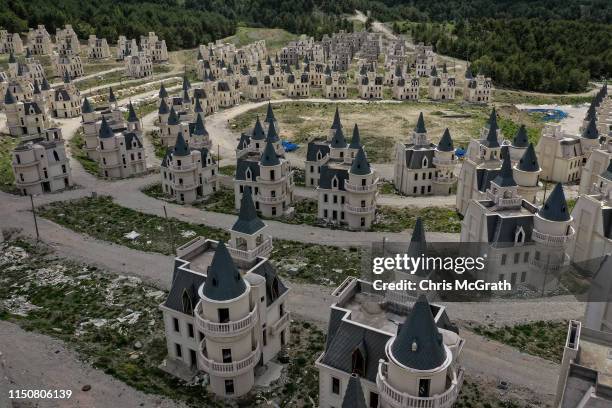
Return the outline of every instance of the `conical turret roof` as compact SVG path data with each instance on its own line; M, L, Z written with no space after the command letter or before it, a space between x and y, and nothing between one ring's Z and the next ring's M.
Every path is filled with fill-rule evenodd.
M454 144L448 128L446 128L438 144L437 148L439 151L448 152L452 152L454 149Z
M231 230L251 235L265 227L265 224L257 215L256 209L252 198L251 187L249 186L245 186L242 196L240 209L238 218Z
M11 89L7 87L7 89L4 98L4 103L7 104L13 104L17 102L17 101L14 96L10 90Z
M521 124L517 132L514 137L512 144L515 147L524 148L528 146L529 145L529 141L527 132L526 128L524 124Z
M203 108L202 108L199 96L195 98L195 103L194 112L197 113L201 113L203 112Z
M280 141L280 139L277 133L276 129L275 122L271 122L269 123L268 132L266 137L266 141L270 143L276 143Z
M252 138L254 140L264 140L266 136L262 125L260 121L259 116L257 116L254 128L253 127Z
M83 101L82 108L82 113L92 113L94 110L88 98L86 96Z
M393 357L401 364L407 367L417 370L431 370L441 366L446 360L446 351L443 343L443 339L435 323L430 307L429 303L424 295L420 295L413 307L405 322L398 328L398 333L391 346L391 352Z
M511 187L517 185L514 179L513 174L511 162L509 154L505 154L503 159L502 166L500 171L493 181L496 184L501 187Z
M260 159L260 166L275 166L280 164L280 161L277 155L272 142L267 141L263 152Z
M178 157L184 157L189 155L190 154L190 150L184 138L183 133L179 131L175 143L173 151L173 156Z
M570 219L570 215L564 193L563 188L561 183L557 183L553 190L547 198L543 206L539 209L538 214L543 218L547 220L560 222L569 221Z
M335 113L334 115L333 122L331 126L331 129L336 129L342 128L341 120L340 118L339 109L337 105L336 107Z
M366 175L371 173L371 169L362 146L360 146L354 159L353 160L350 171L351 174L360 175Z
M417 124L414 130L415 132L420 134L422 133L426 133L427 131L425 125L423 114L421 111L418 118Z
M167 114L169 113L169 109L167 104L164 99L161 99L160 106L159 104L158 114Z
M517 169L528 172L535 172L540 170L538 161L533 144L530 142L528 147L521 158L517 164Z
M273 111L271 103L269 101L267 108L266 116L264 122L268 123L269 124L276 121Z
M349 381L345 391L341 408L367 408L365 400L363 391L360 380L357 374L353 374L349 377Z
M109 102L113 103L117 102L117 100L114 94L112 87L109 87L109 96L108 98Z
M168 122L167 120L168 125L178 125L179 123L179 118L173 106L171 107L170 108L170 112L168 118Z
M108 124L105 117L102 117L102 120L99 132L99 138L101 139L114 137L114 133L113 131Z
M346 148L347 144L344 136L342 127L338 127L340 128L335 129L334 135L331 140L330 146L333 148Z
M591 118L585 130L583 131L582 136L583 138L588 139L594 140L599 138L599 132L597 128L596 118Z
M193 133L195 135L201 136L205 136L209 134L208 133L205 127L205 125L201 115L197 115L196 121L194 126Z
M349 147L352 149L357 149L361 147L360 136L360 135L357 123L356 125L355 123L354 127L351 141Z
M426 253L427 244L425 230L423 222L421 217L417 217L412 233L411 239L408 250L408 255L412 257L419 257Z
M204 284L202 288L202 293L206 298L217 301L225 301L237 298L245 293L247 287L245 282L236 267L223 241L219 241L210 266L207 272L207 276Z
M139 120L132 103L130 100L128 107L128 116L127 121L131 123L138 122L139 122Z

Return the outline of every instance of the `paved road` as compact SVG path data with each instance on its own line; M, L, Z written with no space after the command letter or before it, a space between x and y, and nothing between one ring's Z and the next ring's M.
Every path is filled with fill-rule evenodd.
M8 322L0 321L0 382L0 407L8 407L15 406L47 408L119 408L137 408L141 407L172 408L184 407L186 405L154 395L145 394L79 360L79 356L61 341L45 335L25 331L18 326ZM72 390L71 399L62 400L56 399L36 400L36 405L13 405L8 398L8 391L17 389L36 390ZM82 391L83 385L91 385L90 391Z

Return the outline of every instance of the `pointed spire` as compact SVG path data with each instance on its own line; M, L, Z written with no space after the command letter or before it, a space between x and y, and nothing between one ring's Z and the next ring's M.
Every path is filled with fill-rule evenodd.
M43 77L42 86L42 90L45 91L49 90L51 89L50 85L47 80L46 77Z
M259 118L259 116L257 116L254 128L253 127L252 138L254 140L264 140L265 138L265 132Z
M167 122L168 125L178 125L179 123L179 118L173 106L170 109L170 110Z
M425 253L427 244L425 230L423 222L421 217L417 217L412 233L411 240L409 245L408 254L414 257L419 257Z
M217 246L210 267L208 268L206 280L202 288L202 294L207 298L216 301L225 301L237 298L243 294L246 290L246 285L235 265L224 242L220 241Z
M452 152L454 149L454 144L448 128L446 128L438 144L437 148L439 151L448 152Z
M82 113L92 113L94 110L88 98L86 96L83 101L82 109Z
M345 391L341 408L367 408L365 400L363 391L360 380L357 374L353 374L349 377L349 381Z
M275 143L279 142L280 139L277 133L276 129L275 122L270 122L269 124L268 131L266 139L267 142L271 143Z
M194 127L193 134L196 135L200 136L204 136L208 135L208 133L205 127L204 122L201 115L197 115L196 121Z
M594 140L599 138L599 132L597 128L596 118L591 118L585 130L583 131L582 136L583 138L588 139Z
M342 128L341 120L340 118L339 109L337 105L336 107L335 113L334 115L333 122L331 126L331 129L333 129L337 130L341 128Z
M138 122L139 122L139 120L134 108L134 107L131 101L130 100L128 107L128 116L127 121L131 123Z
M183 90L183 95L182 99L183 103L187 103L186 104L190 103L190 97L188 91L189 90Z
M358 126L356 123L354 126L352 138L349 147L352 149L357 149L361 147L360 136Z
M114 137L114 133L113 131L106 120L106 119L103 115L99 133L99 138L101 139Z
M160 99L164 99L168 97L168 93L163 83L162 83L159 91L158 96Z
M505 154L503 159L502 166L500 171L493 181L496 184L501 187L511 187L517 185L514 179L513 174L510 156L509 154Z
M471 65L468 64L468 65L465 72L465 79L469 80L473 79L473 75L471 69Z
M497 121L497 116L495 107L493 107L489 117L486 124L486 127L490 127L489 128L493 126L497 129L498 128Z
M272 64L272 62L269 55L268 55L266 59L266 65L271 66Z
M112 87L109 87L109 95L108 99L110 103L116 103L117 101L117 100L114 94Z
M201 113L203 112L203 108L202 108L199 96L198 95L195 99L195 104L194 111L197 115L197 113Z
M444 363L447 358L442 336L439 331L434 320L430 306L425 295L421 294L403 324L398 328L398 332L390 348L391 353L393 358L403 365L416 370L431 370L439 367Z
M9 87L8 86L4 97L4 103L7 104L13 104L17 102Z
M515 147L524 148L528 146L529 145L529 141L527 132L526 128L524 124L521 124L515 136L514 137L512 145Z
M265 224L257 215L256 209L253 201L250 186L245 186L242 196L240 209L238 218L231 229L233 231L251 235L265 227Z
M414 130L416 134L417 133L421 134L423 133L427 133L427 131L425 125L423 114L421 111L418 118L417 124Z
M371 173L371 169L362 146L360 146L354 159L351 166L350 173L357 175L367 175Z
M161 99L160 106L159 104L158 114L167 114L169 113L169 109L167 104L165 101L165 99Z
M346 148L347 146L342 127L338 127L340 128L335 129L334 135L331 140L330 146L333 148Z
M38 82L39 81L35 79L34 81L34 85L33 94L37 95L42 93L41 92Z
M63 82L67 84L71 82L71 80L70 76L68 72L68 70L67 69L64 73Z
M186 142L181 131L179 131L177 136L173 150L173 156L178 157L184 157L189 155L190 151L189 147Z
M496 115L495 108L493 108L488 123L488 132L487 137L484 143L487 147L494 148L500 147L497 135L498 126L497 125Z
M269 124L276 121L273 111L271 103L269 101L267 108L266 116L264 122L268 123Z
M437 69L434 65L431 70L430 76L435 77L437 76Z
M183 76L182 89L185 91L189 90L191 87L190 81L188 79L186 74Z
M519 161L516 166L519 170L527 172L535 172L540 170L540 168L533 144L530 142L528 147Z
M263 152L261 156L260 163L261 166L275 166L280 164L280 160L279 160L273 145L271 141L267 141Z
M560 222L569 221L571 217L568 208L562 185L561 183L557 183L552 192L551 192L543 206L538 211L538 215L547 220Z

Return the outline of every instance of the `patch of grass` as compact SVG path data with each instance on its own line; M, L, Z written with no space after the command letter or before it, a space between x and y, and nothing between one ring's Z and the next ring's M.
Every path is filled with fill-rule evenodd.
M497 89L494 92L494 101L500 103L523 104L545 105L550 104L571 105L591 102L593 96L571 95L540 95L527 92L513 91Z
M577 198L570 198L572 199L567 199L567 203L568 209L570 213L572 212L577 202Z
M218 240L228 240L229 234L224 230L207 226L203 224L189 223L172 218L167 221L162 217L143 213L115 204L110 197L89 197L76 200L52 203L40 208L39 215L82 234L86 234L98 239L126 246L134 249L172 255L172 241L177 247L198 236ZM356 276L360 275L361 253L358 248L344 248L276 239L270 260L276 265L281 275L290 277L296 281L335 286L348 276ZM142 234L136 240L127 239L124 235L132 231Z
M303 187L305 186L305 170L302 168L293 168L293 177L294 183L296 186Z
M0 135L0 190L10 193L16 192L15 180L12 165L12 157L11 153L18 144L18 139L5 135Z
M236 165L229 165L221 167L220 166L219 172L224 175L233 177L235 174L236 169Z
M145 137L151 138L151 142L154 147L154 152L156 157L161 158L165 156L167 148L166 146L162 145L161 141L160 132L159 130L152 130L154 131L146 132Z
M156 183L149 186L148 186L141 190L143 193L151 197L156 198L163 198L167 195L163 192L161 183Z
M122 69L121 71L116 71L86 79L76 82L76 87L80 90L86 90L93 87L102 86L106 84L110 84L119 82L125 78L125 73Z
M298 36L282 29L261 28L257 28L242 26L238 26L235 35L223 39L223 42L229 42L234 43L237 47L241 47L259 40L265 40L267 49L271 54L283 47L290 41L297 39Z
M382 181L384 182L380 182L378 190L380 194L390 195L393 194L399 194L393 183L388 181Z
M478 326L473 329L475 333L511 346L516 348L524 352L549 360L556 362L561 362L567 329L567 322L538 321L514 326L494 327L496 326Z
M517 132L520 126L520 124L512 120L507 118L500 115L498 119L498 124L501 131L505 138L512 140ZM533 143L534 147L538 142L541 134L541 128L537 128L529 126L526 126L529 142Z
M233 190L225 188L220 188L204 201L195 205L205 210L210 211L229 214L237 214L234 204L234 194Z
M461 217L453 208L439 207L415 208L397 208L384 206L378 209L376 221L372 226L372 231L391 232L400 232L413 228L417 218L421 217L424 223L426 231L434 232L457 233L461 232Z
M99 175L98 163L88 157L84 149L85 143L84 137L82 129L79 129L69 142L69 145L72 156L78 160L79 162L87 172L96 176L100 176Z
M533 405L522 404L509 398L505 395L501 394L498 392L494 392L478 383L477 381L465 378L457 400L453 406L457 408L525 408L530 407Z

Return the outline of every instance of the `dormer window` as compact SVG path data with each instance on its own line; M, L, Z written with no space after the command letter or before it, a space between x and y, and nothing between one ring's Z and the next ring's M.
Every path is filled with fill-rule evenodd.
M365 376L365 356L364 356L359 348L358 348L353 351L352 356L352 373L359 375L361 377Z
M422 164L422 168L427 168L428 166L428 161L427 157L423 157Z
M332 180L332 187L334 188L338 188L338 181L337 177L334 177Z
M188 293L186 289L183 290L182 299L182 305L183 313L191 315L193 314L193 306L191 298Z
M525 232L522 226L518 228L515 234L515 244L519 245L523 245L525 241Z
M250 168L247 168L246 172L245 173L245 178L248 180L252 180L252 173Z

